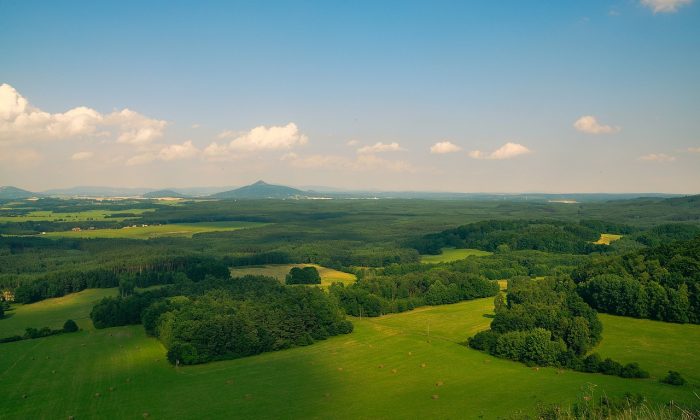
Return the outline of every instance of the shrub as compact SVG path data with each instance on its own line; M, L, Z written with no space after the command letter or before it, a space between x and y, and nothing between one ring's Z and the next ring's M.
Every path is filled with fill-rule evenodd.
M63 332L69 333L78 331L78 326L75 321L74 321L70 319L64 323L63 328Z
M686 380L682 377L680 373L676 371L669 371L667 376L662 379L661 378L661 382L676 386L681 386L685 384Z

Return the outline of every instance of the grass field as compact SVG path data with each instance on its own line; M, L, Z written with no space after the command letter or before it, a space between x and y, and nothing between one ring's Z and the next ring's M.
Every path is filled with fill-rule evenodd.
M430 263L435 264L439 263L456 261L472 256L476 256L478 257L491 255L491 252L474 249L465 249L443 248L441 254L437 255L421 255L421 263Z
M107 220L116 222L131 219L139 216L129 217L107 217L113 214L131 213L137 215L147 212L155 211L155 209L128 209L126 210L92 210L77 212L71 212L65 213L49 211L33 211L21 216L0 216L0 223L13 222L36 221L58 221L73 222L96 221L103 221Z
M411 312L370 319L355 319L355 331L350 335L335 337L313 345L236 360L175 369L166 362L164 348L157 340L145 337L141 326L123 327L95 330L0 345L0 410L3 418L140 418L147 412L150 418L293 418L501 418L519 411L531 413L539 403L572 401L594 386L598 395L621 395L628 391L641 392L654 402L674 401L689 403L697 400L693 393L699 382L691 379L692 385L676 388L650 380L636 380L544 368L536 369L489 356L458 344L475 332L488 326L492 309L491 298L451 305L421 308ZM600 352L611 356L619 347L630 360L639 360L644 367L662 361L684 373L688 379L696 378L700 367L688 354L698 339L687 334L672 334L672 346L665 342L666 324L642 325L651 329L648 346L656 347L656 340L661 343L656 351L616 342L637 334L639 325L627 324L625 319L604 316L606 331Z
M618 240L622 238L622 236L623 235L602 233L600 237L594 244L598 244L609 245L613 242Z
M311 266L316 267L321 277L321 287L327 287L336 282L342 283L347 285L356 281L355 275L324 267L314 264L284 264L280 265L269 265L258 267L232 268L231 273L233 277L248 275L262 275L276 278L283 283L285 279L292 267L302 267Z
M103 229L57 232L49 232L41 236L52 237L83 238L114 238L147 239L162 237L191 237L196 234L209 232L230 231L265 226L266 223L249 222L239 221L231 221L227 222L213 222L185 223L128 227L117 229Z

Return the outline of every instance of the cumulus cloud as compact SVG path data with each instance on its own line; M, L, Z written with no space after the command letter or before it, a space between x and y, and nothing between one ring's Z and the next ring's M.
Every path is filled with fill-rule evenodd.
M232 151L254 152L259 151L269 151L288 150L294 147L306 144L308 140L307 136L301 133L295 123L291 122L284 126L273 126L269 127L261 126L256 127L247 132L237 133L230 131L224 131L218 135L218 139L232 139L228 144L228 148Z
M148 143L162 136L167 122L149 118L131 110L125 109L107 114L102 114L95 110L84 106L77 107L61 113L49 113L31 105L28 100L8 84L1 84L0 89L0 141L18 143L29 141L65 139L92 136L98 137L115 136L120 143L143 144Z
M676 157L667 155L663 153L655 154L657 153L652 153L640 157L639 159L644 161L665 162L672 162L676 160Z
M588 134L608 134L618 132L622 129L621 128L608 125L600 124L594 116L586 115L588 116L583 116L576 120L573 125L575 129L581 132Z
M368 154L388 152L402 151L406 149L403 149L397 142L393 142L388 144L382 142L378 142L373 145L369 146L365 146L357 150L358 153L363 154Z
M691 4L693 0L641 0L641 4L646 7L650 9L655 13L673 13L677 11L679 7L686 5Z
M191 140L188 140L181 144L162 145L158 145L150 151L133 156L126 161L126 164L130 166L145 164L155 161L170 161L188 159L194 158L200 155L201 151L193 144Z
M449 141L443 141L436 143L430 147L430 153L435 154L444 154L457 152L463 150L459 146Z
M472 158L477 159L482 159L501 160L513 158L520 155L532 153L525 145L509 142L490 153L485 153L478 150L471 151L467 154Z
M347 141L346 144L348 146L353 147L359 144L359 141L354 139Z
M72 160L78 161L91 159L94 155L94 153L93 152L85 151L81 151L83 152L78 152L73 154L71 157Z

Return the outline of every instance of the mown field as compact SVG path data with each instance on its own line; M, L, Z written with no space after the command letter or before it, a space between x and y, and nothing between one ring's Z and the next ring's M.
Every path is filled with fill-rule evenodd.
M112 221L117 222L125 220L137 218L147 212L152 212L156 209L145 209L140 208L136 209L116 210L90 210L74 212L35 211L21 215L5 216L0 216L0 223L11 222L42 221L50 221L54 222L58 221L69 222L100 221ZM132 214L135 216L111 216L120 214ZM4 210L15 210L10 208Z
M622 235L616 234L602 233L600 237L594 244L610 245L613 242L618 240L622 238Z
M597 395L621 395L627 392L642 392L653 402L675 401L693 404L700 366L687 352L697 347L700 326L676 326L643 320L649 333L641 348L628 340L640 332L633 320L602 316L606 328L600 353L637 361L657 374L654 365L675 367L691 380L692 385L676 388L650 380L634 380L546 368L537 369L498 359L460 345L467 337L490 324L491 298L451 305L422 308L406 313L376 318L354 319L355 332L309 346L242 359L176 369L165 361L165 350L158 341L145 337L141 325L100 330L89 329L76 333L0 345L0 406L3 418L141 418L146 412L150 418L393 418L499 418L519 412L532 413L540 403L571 402L594 388ZM90 312L84 296L71 295L67 300L74 299L75 318ZM19 312L14 321L19 325L29 312ZM46 322L58 315L43 311Z
M243 229L259 227L267 224L264 223L237 221L229 221L225 222L207 222L170 224L126 227L118 229L101 229L74 231L49 232L41 236L50 237L75 238L117 238L140 239L149 239L161 237L190 237L200 233L233 231Z
M355 275L314 264L276 264L257 267L252 267L232 268L231 273L232 277L238 277L246 275L259 275L277 278L280 282L284 282L286 276L293 267L303 267L312 266L317 269L321 278L321 287L327 287L336 282L342 283L347 285L356 281Z
M476 256L478 257L491 255L491 252L475 249L465 249L443 248L441 254L435 255L421 255L421 262L435 264L439 263L456 261L472 256Z

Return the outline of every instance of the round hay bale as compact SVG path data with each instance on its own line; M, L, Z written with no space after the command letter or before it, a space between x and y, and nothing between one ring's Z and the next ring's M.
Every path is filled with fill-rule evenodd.
M427 366L426 363L421 363L421 368L425 368Z
M378 365L378 368L382 369L384 366L385 365L382 364Z
M439 381L435 383L436 387L439 387L444 385L443 381Z
M55 374L56 372L56 370L52 370L52 372L50 373Z
M113 392L115 388L113 387L109 387L109 391L112 392Z
M98 392L94 394L95 398L98 398L102 395Z
M396 372L397 374L397 369L392 369L391 372L395 374Z
M23 394L22 397L24 399L25 399L29 396L27 394Z
M338 371L343 371L343 369L344 368L340 367L339 366Z
M409 356L412 356L413 354L410 350L408 353Z
M151 415L147 412L145 412L142 414L143 418L146 418L150 416Z
M68 416L68 420L74 420L74 416L70 415Z
M439 395L437 394L433 394L431 398L434 400L435 400L439 399Z

